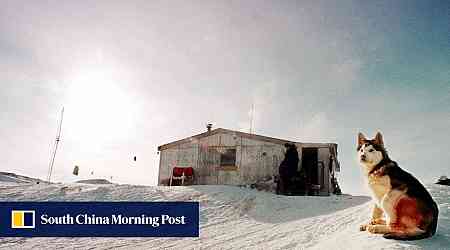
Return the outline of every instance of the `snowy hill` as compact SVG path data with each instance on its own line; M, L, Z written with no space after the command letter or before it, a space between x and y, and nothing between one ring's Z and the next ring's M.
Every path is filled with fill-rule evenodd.
M370 213L370 202L368 197L358 196L305 197L281 196L249 189L230 186L151 187L151 186L84 184L79 183L69 184L29 184L17 183L13 184L0 181L0 201L200 201L200 238L27 238L0 238L0 249L71 249L75 248L86 249L448 249L450 245L450 187L431 184L429 187L440 208L439 228L437 234L432 238L419 241L405 242L387 240L378 235L370 235L365 232L358 232L359 225L367 221Z
M0 182L20 183L41 183L45 182L45 181L35 178L28 177L26 176L18 175L14 173L4 172L0 172Z

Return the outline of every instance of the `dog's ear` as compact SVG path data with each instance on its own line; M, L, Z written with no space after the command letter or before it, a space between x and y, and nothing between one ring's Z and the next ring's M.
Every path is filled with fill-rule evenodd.
M374 140L376 144L384 146L384 143L382 135L380 132L377 132L377 133Z
M365 136L360 132L358 134L358 145L362 145L363 144L365 140L367 140Z

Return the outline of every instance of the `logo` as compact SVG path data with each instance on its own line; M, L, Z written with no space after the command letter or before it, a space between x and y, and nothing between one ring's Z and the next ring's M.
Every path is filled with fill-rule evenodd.
M21 229L24 228L35 228L35 211L33 210L12 210L11 213L11 228Z
M72 202L55 202L51 201L39 202L0 202L0 238L5 237L199 237L199 202Z

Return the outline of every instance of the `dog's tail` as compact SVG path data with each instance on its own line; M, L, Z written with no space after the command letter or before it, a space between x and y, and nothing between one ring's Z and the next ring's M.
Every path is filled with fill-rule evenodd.
M407 241L412 240L418 240L427 238L432 236L436 233L437 229L438 219L438 212L439 212L437 204L433 201L432 214L432 220L428 227L426 231L420 230L415 231L417 232L409 233L403 233L397 232L387 233L382 236L387 239L403 240Z

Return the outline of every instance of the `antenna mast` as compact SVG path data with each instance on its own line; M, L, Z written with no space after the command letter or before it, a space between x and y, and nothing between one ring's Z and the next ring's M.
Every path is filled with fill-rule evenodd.
M50 182L53 169L54 162L58 146L60 140L62 124L63 120L64 108L64 106L61 111L61 114L60 119L58 123L57 133L55 142L51 158L49 165L49 169L47 178L47 182L51 183Z
M250 122L250 129L249 133L252 134L253 132L253 124L254 108L254 103L252 103L251 115L250 119L251 117Z

